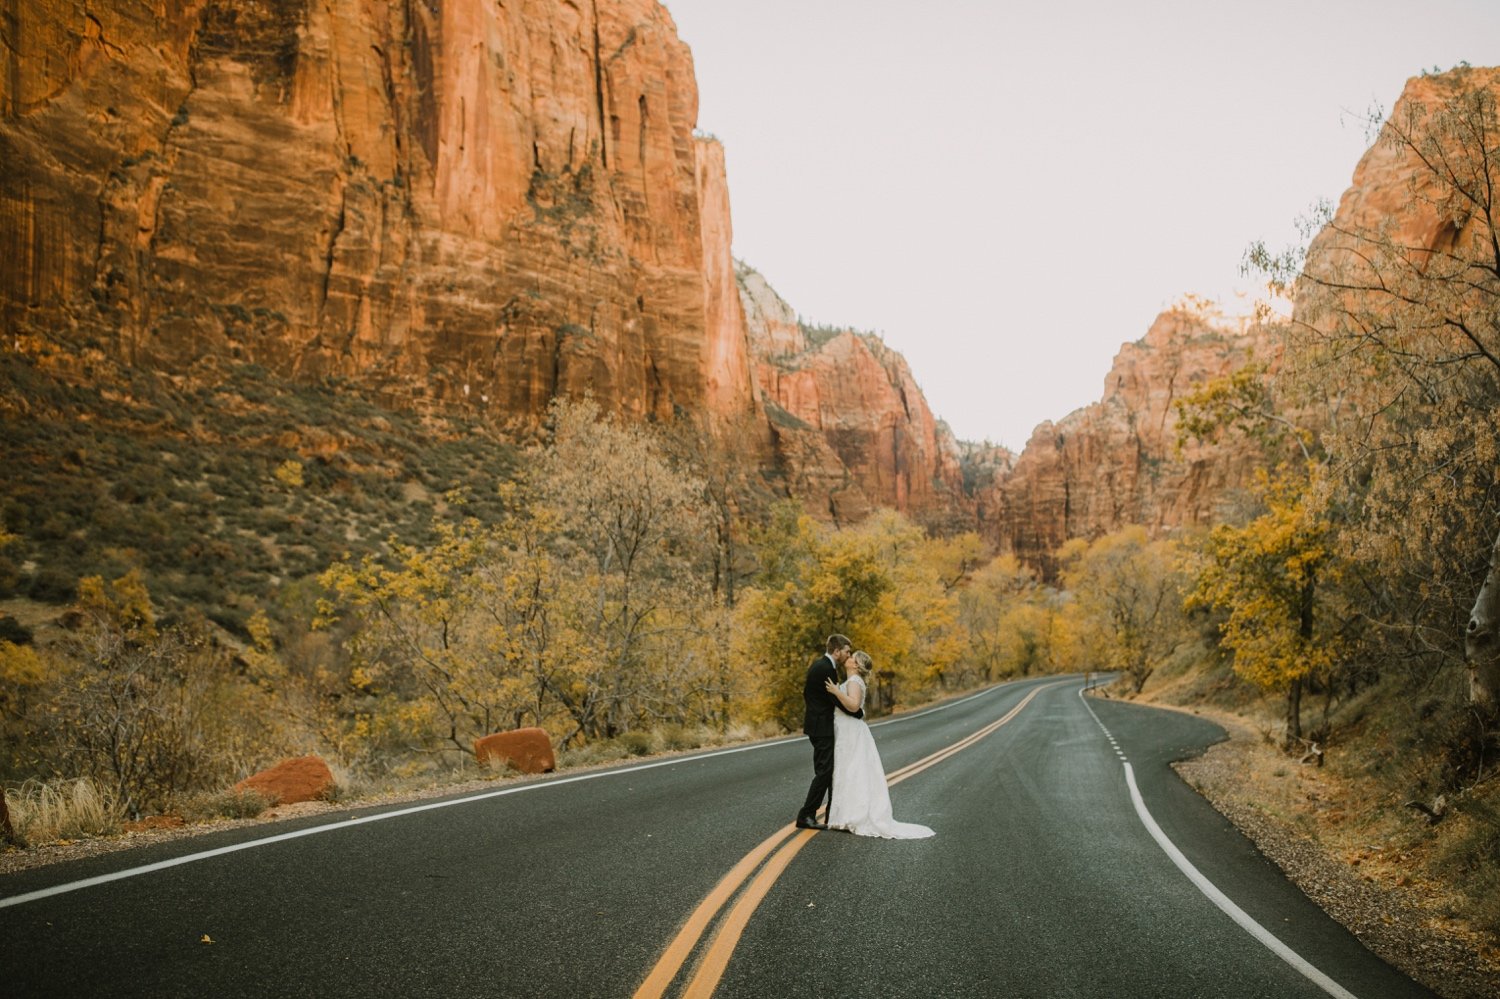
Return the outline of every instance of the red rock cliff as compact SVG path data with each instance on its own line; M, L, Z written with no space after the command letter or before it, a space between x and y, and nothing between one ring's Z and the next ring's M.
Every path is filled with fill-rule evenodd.
M40 0L10 7L0 54L0 308L7 328L95 341L132 363L176 370L230 361L258 363L285 375L354 377L400 404L468 407L499 422L535 420L555 395L592 392L606 408L637 419L687 414L755 422L756 460L813 510L843 523L890 505L934 526L983 527L1005 547L1038 557L1068 537L1137 519L1163 524L1203 517L1221 473L1209 464L1171 464L1168 403L1194 373L1221 369L1238 347L1218 334L1188 349L1186 319L1164 319L1146 340L1123 350L1103 403L1040 429L1022 458L961 447L933 414L904 360L875 337L845 332L810 343L792 311L749 269L735 270L723 148L693 135L697 101L691 56L657 0L396 0L317 4L304 0Z
M535 421L555 395L592 392L606 408L638 419L686 414L756 422L757 459L816 510L849 521L882 504L937 518L963 508L955 444L934 419L903 360L872 339L848 335L808 352L794 317L756 325L762 342L754 354L735 266L723 147L693 134L698 105L691 56L657 0L527 0L501 5L461 0L316 4L303 0L214 0L86 6L79 0L37 0L8 20L0 81L0 155L7 167L0 185L0 305L8 326L93 339L132 363L176 370L227 361L259 363L290 377L346 376L380 388L393 403L467 407L501 421Z
M592 390L609 408L637 416L742 408L750 403L750 377L729 269L727 205L718 150L693 139L697 100L691 56L656 0L529 0L501 5L461 0L317 4L302 0L173 0L87 5L78 0L41 0L12 8L0 57L0 160L6 164L0 198L0 302L7 324L49 332L67 326L140 363L179 368L208 357L253 361L294 376L334 373L381 384L398 400L468 405L501 418L534 418L556 393Z
M946 425L936 419L904 358L873 335L844 331L809 339L790 308L753 269L740 265L739 280L755 363L756 382L772 431L777 457L790 481L790 488L810 509L840 523L860 520L877 507L891 507L938 528L973 528L974 502L965 494L959 447Z
M1102 401L1078 410L1059 421L1039 425L1011 469L998 472L989 487L978 487L978 498L989 513L984 528L1002 550L1013 552L1029 563L1050 569L1052 554L1069 538L1097 536L1136 523L1156 531L1211 522L1224 497L1248 483L1257 455L1240 443L1187 444L1180 455L1175 452L1176 422L1173 402L1205 380L1227 374L1246 363L1252 351L1267 349L1264 334L1247 324L1217 322L1181 307L1161 314L1143 339L1122 346L1105 381Z

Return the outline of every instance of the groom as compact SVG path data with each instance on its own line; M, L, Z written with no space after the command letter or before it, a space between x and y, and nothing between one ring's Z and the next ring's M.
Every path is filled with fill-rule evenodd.
M849 638L836 633L827 639L825 654L813 660L808 670L804 690L804 698L806 706L803 731L810 739L813 749L814 775L805 801L796 818L796 827L800 829L827 829L826 824L818 821L815 815L832 788L834 756L834 710L846 710L825 687L825 680L838 681L838 670L853 652ZM864 717L862 709L853 716Z

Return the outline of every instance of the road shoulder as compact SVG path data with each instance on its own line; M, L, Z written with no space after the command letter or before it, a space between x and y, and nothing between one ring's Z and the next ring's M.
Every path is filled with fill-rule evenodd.
M1268 742L1249 720L1231 713L1203 708L1189 709L1152 700L1151 705L1214 720L1230 736L1197 757L1173 765L1179 774L1268 857L1314 902L1384 960L1446 999L1489 999L1500 994L1500 958L1482 937L1443 913L1442 893L1433 885L1419 884L1399 873L1402 858L1370 843L1351 845L1320 831L1341 821L1332 802L1348 800L1329 786L1340 779L1327 770L1300 765Z

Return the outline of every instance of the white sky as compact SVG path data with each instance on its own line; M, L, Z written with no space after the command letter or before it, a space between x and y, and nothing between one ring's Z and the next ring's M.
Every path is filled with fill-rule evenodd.
M962 438L1022 447L1036 424L1096 400L1119 345L1142 337L1158 312L1188 292L1223 298L1249 286L1238 274L1244 250L1256 238L1280 248L1296 239L1295 220L1319 198L1338 199L1368 143L1358 115L1376 103L1389 111L1408 77L1437 66L1500 64L1500 0L1037 0L1023 4L998 0L664 0L694 55L700 94L699 126L725 143L736 256L755 267L805 320L875 331L906 356L933 409Z

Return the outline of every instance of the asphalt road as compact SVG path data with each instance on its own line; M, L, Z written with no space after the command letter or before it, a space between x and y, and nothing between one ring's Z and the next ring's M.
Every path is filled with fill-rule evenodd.
M487 996L628 997L635 994L695 908L740 860L788 824L812 774L807 741L790 739L734 750L508 785L497 793L345 813L205 836L0 877L0 987L7 996ZM934 839L894 843L829 832L789 837L801 846L751 910L749 887L738 892L748 917L712 994L716 996L1276 997L1351 995L1372 999L1430 995L1375 957L1311 903L1167 766L1222 737L1216 726L1191 716L1078 695L1082 681L1046 679L1010 684L874 727L889 773L953 746L1032 699L1004 725L892 786L896 817L935 827ZM691 950L666 995L679 995L726 919L727 906ZM1209 889L1194 883L1149 830L1127 784L1127 765L1139 788L1141 807ZM1299 971L1246 927L1261 927L1307 965ZM1244 914L1238 923L1204 893L1215 889ZM77 884L154 864L169 865L100 883Z

